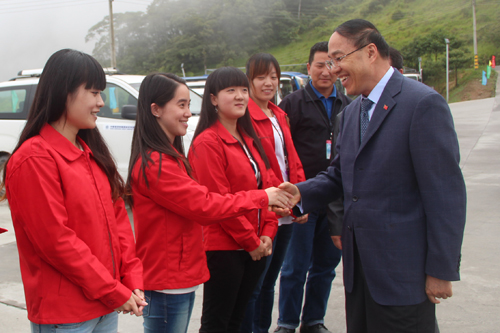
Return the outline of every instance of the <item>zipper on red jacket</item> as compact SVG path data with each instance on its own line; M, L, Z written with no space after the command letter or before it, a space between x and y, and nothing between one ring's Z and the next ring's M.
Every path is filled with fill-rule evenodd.
M85 154L85 155L89 169L92 175L93 181L99 197L103 211L105 215L106 220L106 224L108 233L109 243L111 255L113 270L113 278L116 279L116 267L114 253L112 245L112 240L110 228L108 220L106 215L106 211L103 205L102 198L101 200L101 195L98 188L93 170L91 164L90 159L88 154Z
M260 236L261 232L260 226L261 224L261 209L258 209L258 221L257 236Z
M111 235L109 228L109 224L108 226L108 232L109 242L111 254L112 263L113 267L113 278L116 278L116 270L115 263L114 254L112 246L112 242Z
M257 170L254 170L257 175L257 171L260 175L260 185L258 180L256 179L257 183L257 187L260 188L262 184L262 174L260 171L258 163L253 156L250 151L250 148L245 148L243 144L247 146L242 135L243 143L239 141L236 137L232 136L238 143L243 151L247 156L249 161L252 168L253 170L252 162L253 161ZM260 236L261 230L260 231L261 219L261 209L258 209L258 219L257 232L257 236Z

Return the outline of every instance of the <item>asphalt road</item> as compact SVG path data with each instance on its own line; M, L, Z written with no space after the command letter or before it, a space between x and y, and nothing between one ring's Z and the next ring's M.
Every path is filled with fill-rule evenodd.
M467 222L462 252L461 281L454 283L454 296L436 307L441 333L500 332L500 267L499 263L500 253L499 235L500 229L500 78L497 83L497 97L467 102L455 103L450 105L453 114L460 143L462 170L466 181L468 196ZM8 233L0 235L0 333L29 332L29 323L26 312L24 294L19 269L18 257L9 209L7 203L0 203L0 227L8 229ZM344 301L341 274L341 268L337 268L338 276L333 283L325 324L333 332L345 332L345 326L343 305ZM120 315L119 332L124 333L142 332L142 319L127 315ZM199 330L201 310L202 288L197 291L197 296L189 331L193 333ZM274 323L277 317L277 306L275 306Z

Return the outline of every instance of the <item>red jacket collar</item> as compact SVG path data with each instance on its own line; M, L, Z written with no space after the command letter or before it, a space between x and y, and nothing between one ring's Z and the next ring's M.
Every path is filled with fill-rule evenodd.
M60 154L69 161L73 161L80 157L84 153L92 155L92 152L85 142L81 138L77 136L77 140L81 145L84 151L83 152L76 147L67 139L61 134L57 131L49 124L45 124L43 128L41 129L40 134L41 137Z
M219 120L217 120L212 126L213 130L218 134L220 138L228 144L233 144L238 143L237 139L234 138L225 127L221 124ZM238 124L238 128L240 133L245 141L247 145L251 145L253 143L253 139L249 136L246 133Z
M268 119L268 117L260 108L250 97L249 100L248 107L251 117L255 120L264 120ZM273 103L269 101L268 103L268 107L276 116L281 114L284 113L280 108Z

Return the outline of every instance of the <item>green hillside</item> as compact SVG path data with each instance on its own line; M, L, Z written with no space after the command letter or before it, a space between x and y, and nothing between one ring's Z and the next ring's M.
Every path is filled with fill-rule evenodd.
M114 21L118 68L125 73L144 74L156 71L169 72L189 76L202 74L209 69L224 66L244 66L248 58L256 52L270 52L276 57L285 70L307 71L304 65L291 67L287 65L306 63L311 45L319 41L328 40L335 28L344 21L355 18L364 18L375 24L391 46L401 50L407 67L418 69L418 59L422 58L423 76L424 82L442 93L445 86L445 37L450 41L450 77L457 89L470 80L480 79L481 70L466 73L473 65L473 27L472 0L153 0L146 12L116 13ZM500 0L475 0L476 6L478 49L479 62L482 70L492 54L500 55ZM86 40L96 42L93 54L103 66L109 66L110 60L109 15L89 29Z
M309 49L315 41L328 40L336 26L347 20L355 18L363 18L375 24L391 46L400 49L412 42L415 37L428 35L433 31L440 29L444 30L449 38L455 38L466 41L465 48L473 55L473 32L472 5L470 0L347 0L342 4L329 6L323 14L308 22L307 31L299 35L294 42L287 45L269 49L268 52L273 54L279 60L280 64L290 64L303 63L307 61ZM476 0L476 14L479 62L485 64L492 54L500 55L500 0ZM242 59L238 65L243 65L246 60ZM304 8L308 4L302 4Z

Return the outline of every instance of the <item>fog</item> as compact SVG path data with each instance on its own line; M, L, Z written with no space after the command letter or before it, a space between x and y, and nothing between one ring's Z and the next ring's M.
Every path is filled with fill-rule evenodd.
M0 82L13 78L22 69L42 68L52 53L64 48L73 48L91 54L94 46L94 42L85 43L85 37L89 29L109 14L109 0L0 0ZM141 11L145 12L152 0L113 0L113 12Z

